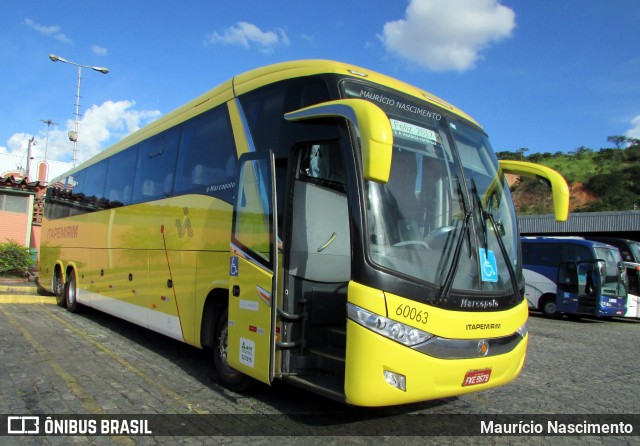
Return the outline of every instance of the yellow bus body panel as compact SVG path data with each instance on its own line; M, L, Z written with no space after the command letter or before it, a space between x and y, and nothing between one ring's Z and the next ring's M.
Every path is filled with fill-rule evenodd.
M517 377L524 363L528 339L528 335L509 353L494 356L463 359L443 359L430 356L382 336L348 319L347 324L347 336L345 386L346 401L351 404L366 406L379 406L403 404L440 398L477 391L506 384ZM349 286L348 301L367 310L417 328L443 338L458 339L477 339L494 338L512 335L527 321L528 311L526 300L510 310L494 312L448 311L429 306L353 282ZM491 369L490 379L487 383L462 387L465 375L468 371ZM407 384L406 392L399 390L386 382L383 374L385 370L405 375ZM415 308L415 312L408 311L414 318L404 316L404 307ZM418 312L427 323L416 321ZM400 306L402 310L400 315L395 313Z
M231 285L237 285L239 289L239 296L229 296L229 325L234 327L229 329L227 359L230 366L258 380L267 384L271 383L270 373L271 306L273 302L271 298L272 272L258 266L252 261L237 254L232 254L238 256L238 277L232 277Z
M449 397L466 393L478 391L506 384L516 378L520 372L524 363L528 338L528 334L513 351L503 355L481 358L448 360L431 357L379 335L348 319L347 324L347 339L345 381L345 397L347 403L362 406L383 406L404 404ZM483 370L491 369L490 380L486 383L463 387L463 382L466 373L472 370ZM404 375L406 379L406 392L387 384L383 374L385 370Z
M385 293L389 318L445 338L462 339L491 338L512 335L528 320L528 308L525 300L515 307L507 310L482 312L474 311L456 311L446 310L430 306L398 296L389 293ZM409 313L409 317L404 316ZM412 320L411 315L415 315Z
M143 204L84 214L75 217L46 221L46 242L41 247L41 265L40 282L46 287L50 287L54 265L59 264L65 274L68 268L76 269L79 292L79 301L90 306L98 305L98 301L110 308L120 307L131 314L128 320L172 336L199 347L202 312L207 294L215 288L228 289L228 276L229 236L231 228L231 205L208 196L188 195Z

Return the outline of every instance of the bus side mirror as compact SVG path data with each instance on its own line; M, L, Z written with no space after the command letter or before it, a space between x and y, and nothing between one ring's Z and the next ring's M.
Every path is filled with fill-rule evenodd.
M363 174L365 179L381 183L388 183L391 165L393 138L391 125L387 116L379 107L372 103L362 99L342 99L318 104L285 114L284 117L289 121L297 121L327 118L344 118L353 123L359 133L362 154Z
M552 190L553 201L556 221L566 221L568 217L569 203L569 189L565 180L557 171L542 165L528 162L511 160L500 160L499 163L501 170L506 173L537 178L550 185Z

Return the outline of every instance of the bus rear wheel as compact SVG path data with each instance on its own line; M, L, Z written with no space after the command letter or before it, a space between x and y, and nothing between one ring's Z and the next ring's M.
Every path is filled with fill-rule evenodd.
M64 284L62 278L62 274L60 270L56 269L54 273L53 284L52 288L56 298L56 304L61 307L66 307L66 302Z
M214 336L213 355L215 369L220 383L229 389L236 392L241 392L247 389L251 383L251 378L244 374L236 370L229 365L227 360L228 348L228 308L225 308L221 313L215 328Z
M65 284L64 289L64 296L66 303L66 307L68 311L72 313L76 313L79 309L80 304L77 301L77 283L75 270L71 270L68 274L68 278Z

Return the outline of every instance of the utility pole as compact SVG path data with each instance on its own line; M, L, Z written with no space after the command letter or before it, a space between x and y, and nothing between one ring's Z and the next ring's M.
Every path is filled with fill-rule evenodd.
M31 153L31 146L36 144L35 141L35 137L31 137L29 140L28 144L27 155L27 160L25 178L29 178L30 173Z

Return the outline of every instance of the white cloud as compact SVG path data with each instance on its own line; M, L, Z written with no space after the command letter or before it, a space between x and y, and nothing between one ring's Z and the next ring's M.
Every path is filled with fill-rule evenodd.
M632 128L628 130L625 134L626 137L640 139L640 115L638 115L630 122L633 126Z
M278 28L273 31L263 31L255 25L247 22L238 22L236 25L225 29L223 33L213 32L207 35L207 42L213 44L239 45L248 49L256 46L261 52L271 52L276 47L281 45L288 46L290 42L285 31L281 28Z
M389 22L384 25L383 33L380 37L389 52L432 70L437 71L456 70L460 72L473 68L478 60L482 58L480 52L491 44L510 36L515 26L515 15L514 11L502 5L496 0L410 0L405 19Z
M59 25L46 26L38 23L28 18L24 20L24 24L30 28L46 36L51 37L62 42L69 43L73 42L66 35L60 32L61 28Z
M85 111L79 122L78 151L78 161L82 162L119 140L161 116L160 112L156 110L134 110L135 102L131 101L108 101L99 106L95 105ZM48 145L47 141L47 130L46 125L36 136L36 144L32 146L32 156L36 159L44 159L45 151L47 160L71 161L73 144L68 139L68 132L74 129L74 120L66 120L63 129L57 126L49 128ZM28 142L32 135L24 133L16 133L8 139L6 148L0 147L0 152L8 153L26 157Z
M107 55L107 49L94 44L91 48L94 54L101 56L103 56Z

